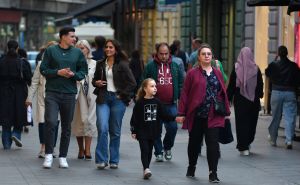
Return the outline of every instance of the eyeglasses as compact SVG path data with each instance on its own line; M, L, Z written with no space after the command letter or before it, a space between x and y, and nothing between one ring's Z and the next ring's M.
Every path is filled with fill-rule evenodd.
M203 52L199 53L203 56L207 56L205 55L210 56L213 54L210 52Z

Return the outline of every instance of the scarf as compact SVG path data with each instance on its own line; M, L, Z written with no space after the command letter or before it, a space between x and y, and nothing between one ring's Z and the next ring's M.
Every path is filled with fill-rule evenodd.
M236 87L240 87L240 94L249 100L253 102L255 97L255 91L257 83L257 76L258 68L256 64L255 65L254 57L252 53L250 48L246 47L245 47L243 48L242 48L240 53L237 59L237 61L235 65L235 70L237 75L236 82Z

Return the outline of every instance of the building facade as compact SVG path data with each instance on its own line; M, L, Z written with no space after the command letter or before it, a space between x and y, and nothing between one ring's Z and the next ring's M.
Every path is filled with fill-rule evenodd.
M20 47L29 50L36 50L48 40L53 40L56 32L54 20L58 17L67 14L71 10L88 2L85 0L13 0L15 1L7 0L2 0L0 3L0 53L3 53L6 47L7 40L13 39L19 41Z

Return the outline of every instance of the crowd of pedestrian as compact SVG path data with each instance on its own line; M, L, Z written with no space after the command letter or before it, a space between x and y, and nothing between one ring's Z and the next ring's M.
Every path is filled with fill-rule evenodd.
M2 128L2 143L5 150L11 149L13 141L17 147L22 147L21 134L23 127L32 123L26 114L28 108L33 108L34 112L33 122L38 123L40 147L39 158L44 158L43 168L51 168L56 155L54 150L58 136L59 124L61 128L58 158L60 168L69 168L67 157L71 133L76 137L78 148L78 159L92 160L95 155L96 169L102 170L108 167L115 170L119 168L120 157L119 153L123 118L127 106L134 102L134 106L130 122L132 138L137 140L139 144L143 169L143 179L149 179L152 175L150 165L154 148L155 162L171 161L174 154L172 151L176 138L178 123L182 124L182 128L188 130L188 138L187 154L188 158L187 177L194 177L198 158L205 138L208 167L208 177L210 182L215 183L220 182L218 175L218 161L221 156L219 135L227 127L225 123L229 123L230 107L231 102L234 108L236 128L237 149L243 157L250 155L251 144L254 140L259 113L261 106L260 99L264 96L262 74L254 59L252 49L248 47L243 47L238 55L227 86L227 76L224 70L222 62L216 59L211 46L197 38L192 40L191 45L193 50L190 55L180 48L180 41L176 40L170 45L164 42L157 43L151 59L145 64L138 50L133 51L130 57L126 54L117 40L105 38L101 36L95 37L95 51L87 41L76 37L75 29L71 27L64 27L59 32L60 42L51 41L41 48L37 61L37 66L32 76L30 66L23 51L16 41L12 40L7 43L7 53L0 58L0 124ZM280 121L284 116L285 124L286 148L291 150L294 133L297 111L296 91L300 83L300 71L297 65L288 59L288 52L286 46L279 46L278 51L278 58L270 63L266 70L266 75L272 83L271 107L272 111L272 121L269 127L269 141L272 146L276 146ZM94 155L91 149L93 137L98 138Z

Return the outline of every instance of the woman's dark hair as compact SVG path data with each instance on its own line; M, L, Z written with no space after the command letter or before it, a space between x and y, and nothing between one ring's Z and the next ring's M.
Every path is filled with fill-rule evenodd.
M18 56L17 49L19 47L18 42L14 40L10 40L9 42L8 40L7 47L8 50L7 55L10 56Z
M135 59L140 59L140 54L139 50L134 50L131 55L132 58Z
M128 56L125 52L125 51L122 50L121 47L120 43L116 40L112 39L107 39L105 43L105 47L109 41L110 42L111 42L115 48L116 53L115 54L115 61L118 62L122 60L128 61Z
M27 58L27 53L25 49L23 49L19 48L18 51L18 55L22 58L28 59Z
M106 43L106 41L105 37L101 36L96 36L94 39L95 43L98 49L99 48L103 48L105 43Z
M282 45L278 47L278 56L280 56L280 58L284 58L287 57L288 53L288 51L286 47Z

